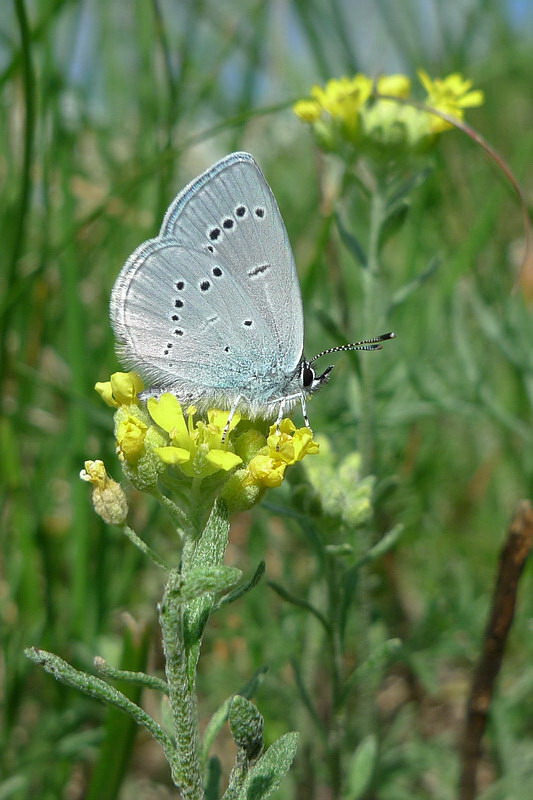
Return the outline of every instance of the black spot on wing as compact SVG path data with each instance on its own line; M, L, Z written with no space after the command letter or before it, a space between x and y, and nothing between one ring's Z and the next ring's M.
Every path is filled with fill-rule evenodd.
M257 277L257 276L266 272L271 268L271 264L263 264L255 267L248 271L247 275L251 278Z

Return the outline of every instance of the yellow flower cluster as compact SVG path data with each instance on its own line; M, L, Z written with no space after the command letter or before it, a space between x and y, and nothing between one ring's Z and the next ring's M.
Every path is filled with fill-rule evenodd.
M156 449L156 453L164 464L176 466L188 477L206 477L220 470L229 471L242 462L241 458L231 451L231 442L228 434L226 442L221 441L228 419L228 412L213 410L209 411L207 424L201 420L194 422L195 408L191 406L186 410L187 420L175 395L165 393L159 399L151 398L146 402L149 413L154 422L169 435L170 444ZM231 422L228 432L234 429L241 417L236 413Z
M312 125L319 142L325 149L334 149L342 139L364 148L365 144L392 145L413 148L454 126L436 115L419 109L411 105L379 97L383 95L408 101L411 91L411 81L408 76L400 74L382 76L374 80L360 73L350 78L331 79L324 87L312 86L309 98L300 99L293 107L294 113L304 122ZM463 78L458 72L444 78L432 80L422 69L417 74L426 93L425 104L458 120L463 120L465 108L479 106L485 101L482 91L472 89L472 82Z
M196 408L191 406L184 411L174 395L166 393L157 398L149 398L145 409L138 401L138 394L143 388L141 379L134 373L115 373L109 382L96 384L96 389L107 404L117 409L115 416L115 433L118 452L129 478L139 487L153 485L160 473L168 467L175 468L186 478L204 479L220 471L230 472L240 465L239 482L244 488L252 486L263 488L279 486L283 480L286 468L302 459L305 455L317 453L319 448L312 438L312 432L306 428L299 429L288 419L282 420L278 429L272 425L268 438L253 429L238 435L235 430L242 417L236 412L228 426L229 412L213 409L208 412L207 421L195 419Z
M464 79L460 73L453 73L443 79L432 80L424 70L418 70L418 76L427 93L425 104L460 120L464 119L464 108L481 106L484 101L484 93L479 90L472 90L472 81ZM451 124L435 115L431 115L431 131L437 133L452 128Z
M277 431L275 424L270 427L269 435L266 440L266 446L260 449L254 457L248 462L246 475L242 477L244 486L255 485L266 488L278 487L283 480L285 472L287 466L292 465L303 459L305 455L319 453L319 446L313 439L312 431L306 427L298 429L290 419L286 418L282 420Z

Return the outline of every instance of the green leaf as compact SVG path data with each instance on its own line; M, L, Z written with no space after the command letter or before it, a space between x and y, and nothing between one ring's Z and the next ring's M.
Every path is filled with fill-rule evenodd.
M386 533L383 536L353 567L354 569L358 569L365 564L374 562L388 552L394 547L405 530L405 526L401 523L398 523Z
M243 574L238 568L224 565L213 566L197 567L193 569L188 573L185 581L180 590L183 600L187 602L193 600L206 594L213 593L217 594L226 591L236 584Z
M364 661L356 667L346 680L341 695L343 701L346 701L351 692L357 684L361 684L369 674L376 676L383 672L388 663L393 659L398 658L398 655L402 648L402 643L400 639L396 638L392 638L375 647Z
M430 260L424 270L397 290L392 297L389 307L389 312L401 305L404 302L424 283L431 278L440 266L443 260L440 256L435 256Z
M342 241L350 253L354 256L361 266L366 267L367 265L367 257L361 244L354 234L348 231L345 227L338 213L335 213L335 221Z
M252 577L236 588L228 594L221 598L218 604L218 607L232 603L247 593L256 586L262 577L265 571L266 565L264 561L261 561L258 565Z
M299 736L298 732L289 732L272 744L266 752L248 772L243 786L238 796L238 800L263 800L272 794L279 786L283 777L289 770L296 752Z
M409 210L410 204L408 200L403 200L396 205L393 210L389 213L380 230L379 239L379 243L380 247L384 246L387 241L398 232L403 225L407 216Z
M367 790L369 788L377 760L378 750L376 737L372 734L364 739L357 748L353 755L348 767L347 779L346 800L359 800Z
M271 588L285 600L299 607L307 610L313 614L321 623L328 635L331 633L330 625L324 614L307 601L294 595L278 583L273 581L269 581L268 584Z
M110 708L107 713L105 728L105 735L101 743L98 756L92 770L90 782L86 792L87 800L114 800L118 795L131 758L137 731L137 723L117 708ZM140 635L133 636L130 630L125 628L121 666L140 670L146 667L150 643L152 638L152 629L146 625ZM142 691L141 685L120 683L118 689L135 704L140 702Z
M414 190L424 182L429 176L434 169L431 167L427 167L414 174L411 178L405 181L402 181L398 188L393 191L390 196L387 203L387 210L389 213L395 209L407 196L412 194Z
M215 755L209 759L207 770L207 777L205 789L205 800L218 800L220 793L220 784L222 773L222 769L220 761Z

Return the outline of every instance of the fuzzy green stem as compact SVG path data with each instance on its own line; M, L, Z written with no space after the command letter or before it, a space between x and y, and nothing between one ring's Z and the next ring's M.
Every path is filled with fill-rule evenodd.
M223 502L217 501L203 532L197 536L187 536L182 553L181 570L171 570L160 609L160 617L166 666L166 673L176 746L171 766L174 781L182 794L184 800L200 800L204 797L196 693L196 667L204 628L214 605L214 594L209 592L185 603L181 589L191 570L200 567L217 566L222 563L228 542L229 524L227 512Z
M231 772L227 789L222 798L222 800L238 800L238 798L248 771L249 765L249 761L246 755L246 751L240 748L239 747L234 766Z
M26 656L35 663L41 666L63 684L69 685L94 698L120 709L131 716L139 725L147 729L162 746L168 760L171 761L173 754L173 744L170 738L154 719L122 693L101 679L93 675L77 670L56 655L31 646L24 651Z
M171 570L160 608L160 622L162 633L166 676L169 689L169 698L175 738L175 750L170 761L174 783L179 788L184 800L202 800L204 794L200 760L200 744L195 687L189 683L184 631L184 609L180 593L182 575L176 570Z
M126 670L117 669L111 666L100 656L94 657L94 665L99 673L110 679L128 683L161 692L162 693L168 695L169 691L168 685L161 679L147 674L143 672L137 672Z
M170 569L169 565L151 548L126 524L120 527L121 529L126 536L143 554L147 556L158 566L166 571Z
M156 497L167 510L176 525L177 533L181 542L183 543L187 531L190 524L187 516L181 508L168 497L155 487L150 490L152 496Z

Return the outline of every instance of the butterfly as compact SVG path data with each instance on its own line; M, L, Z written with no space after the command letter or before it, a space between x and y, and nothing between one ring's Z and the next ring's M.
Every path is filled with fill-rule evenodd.
M110 310L112 326L118 343L118 353L125 366L136 370L151 386L142 397L158 396L169 391L184 404L193 404L201 411L216 407L230 411L228 425L237 409L248 419L262 418L279 420L299 402L307 427L306 399L328 380L333 366L320 373L313 366L321 356L348 350L378 350L384 341L395 337L392 332L367 340L326 349L308 361L304 355L304 321L300 288L291 246L276 200L259 166L249 153L238 152L225 156L179 192L165 214L158 236L141 244L127 260L112 290Z

